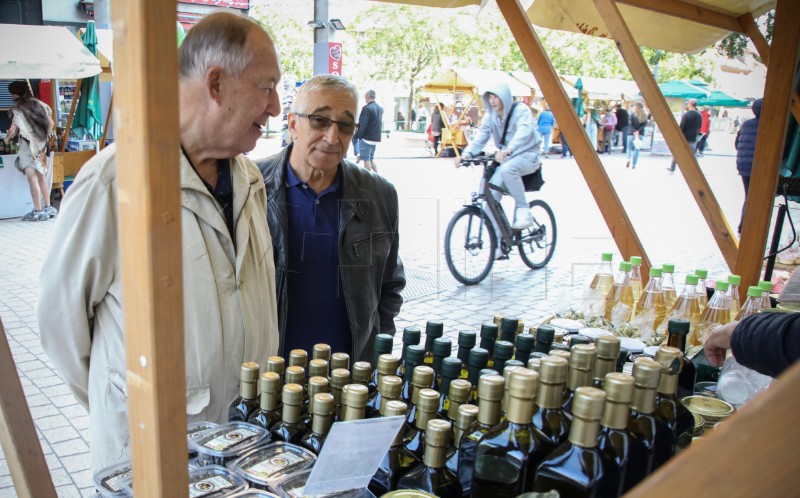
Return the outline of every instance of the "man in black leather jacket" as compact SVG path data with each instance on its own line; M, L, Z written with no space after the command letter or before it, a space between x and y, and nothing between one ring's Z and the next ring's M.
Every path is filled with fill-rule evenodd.
M256 162L264 177L268 195L268 222L273 239L281 355L295 348L310 350L318 341L330 344L334 352L347 352L355 359L371 359L377 333L395 334L394 317L399 313L405 281L403 266L398 254L398 197L395 189L388 181L344 159L344 155L357 128L355 122L358 94L354 85L342 77L321 74L311 79L300 88L288 119L289 129L293 143L281 152Z

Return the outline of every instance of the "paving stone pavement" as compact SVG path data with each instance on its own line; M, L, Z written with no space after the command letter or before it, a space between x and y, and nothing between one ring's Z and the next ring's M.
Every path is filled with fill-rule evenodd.
M620 261L619 254L574 160L550 159L545 164L546 185L540 195L555 209L558 227L558 242L555 255L546 269L530 271L513 251L509 260L497 262L490 276L478 286L466 287L457 284L447 270L442 251L444 229L453 213L467 200L480 179L477 170L454 169L451 160L426 157L420 137L392 133L393 138L379 146L376 160L382 173L397 186L401 210L401 252L410 278L406 301L396 321L399 330L408 325L424 326L426 320L442 320L455 346L458 330L476 330L495 313L517 316L527 324L535 324L580 297L603 251L615 252L614 262ZM45 248L52 243L54 220L37 223L0 219L0 313L42 447L59 497L85 497L94 495L88 450L88 415L74 399L41 349L34 308L37 302L39 273L44 269L48 278L59 278L59 274L78 268L49 268L44 260ZM670 158L643 156L636 171L626 170L624 155L600 156L653 263L675 262L680 281L685 273L699 267L707 267L713 276L725 276L729 272L679 173L671 176L664 170ZM731 224L736 225L742 200L741 185L730 153L701 158L701 165ZM4 456L0 461L0 498L16 496ZM274 141L264 142L253 157L264 155L278 148ZM399 335L394 346L399 350Z

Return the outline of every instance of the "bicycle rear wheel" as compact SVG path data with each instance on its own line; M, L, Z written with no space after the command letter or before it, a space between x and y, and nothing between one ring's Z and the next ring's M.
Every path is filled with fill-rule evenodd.
M486 215L477 208L473 207L466 207L455 214L448 225L445 236L445 255L448 268L456 280L467 285L475 285L482 281L491 270L497 245L496 236L493 225Z
M555 248L557 237L556 221L552 210L548 204L542 200L537 199L530 202L529 206L535 220L532 226L521 231L521 241L518 246L520 255L523 261L529 268L536 269L544 267L551 259Z

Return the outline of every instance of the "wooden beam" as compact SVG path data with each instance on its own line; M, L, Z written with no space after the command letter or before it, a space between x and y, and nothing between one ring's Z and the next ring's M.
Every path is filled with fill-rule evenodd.
M78 100L80 96L81 90L81 85L82 79L77 79L75 85L75 89L69 112L67 121L63 135L61 150L61 152L65 152L75 112Z
M112 0L115 65L115 122L119 209L119 234L125 308L125 337L127 368L128 410L134 484L137 496L160 498L186 497L188 493L186 422L186 394L183 312L180 190L177 43L175 31L176 0Z
M642 271L645 275L649 273L650 262L629 218L596 152L594 144L590 144L588 137L556 72L519 0L498 0L498 5L540 87L562 131L565 135L575 158L623 258L627 260L633 255L639 255L643 257Z
M666 102L664 98L614 0L594 0L596 6L648 105L701 211L729 267L734 267L738 250L736 240L731 234L731 229L707 181L699 167L696 158Z
M0 441L17 495L21 498L53 498L57 496L42 450L8 342L2 320L0 320L0 379L4 379L0 384Z
M776 9L773 42L765 87L765 95L759 124L753 168L742 230L742 245L735 269L736 274L742 275L742 289L757 283L761 272L764 250L772 216L775 195L787 131L787 121L792 94L796 94L794 84L797 73L800 33L797 29L796 21L800 15L800 4L795 0L779 0Z
M743 32L742 25L736 17L727 14L679 0L618 0L619 3L691 21L700 24L717 28L728 31L739 32Z
M750 496L781 497L796 496L800 487L800 474L798 470L800 427L797 423L797 414L800 410L800 397L796 394L800 383L800 362L796 362L792 368L786 372L766 390L714 430L708 429L702 439L674 458L627 494L624 498L673 498L678 490L691 490L690 494L698 496Z

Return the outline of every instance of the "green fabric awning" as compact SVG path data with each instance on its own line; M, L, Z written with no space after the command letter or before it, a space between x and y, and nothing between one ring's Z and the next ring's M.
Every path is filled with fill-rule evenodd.
M749 107L750 103L745 100L740 100L733 97L720 90L712 90L710 95L705 98L698 98L697 101L698 106L719 107Z
M687 99L694 98L699 99L709 97L712 91L700 85L694 84L688 82L675 80L663 83L658 85L664 97L679 98Z

